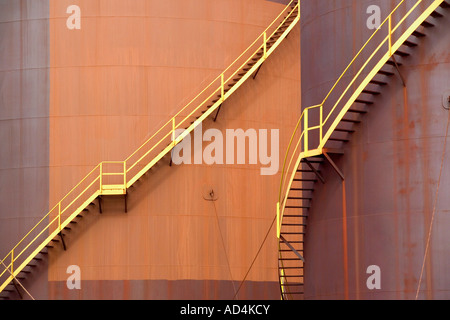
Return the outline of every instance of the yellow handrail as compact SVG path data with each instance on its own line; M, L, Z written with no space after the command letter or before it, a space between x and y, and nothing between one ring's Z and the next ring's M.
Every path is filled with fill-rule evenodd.
M104 183L103 176L123 176L123 190L127 189L149 169L182 140L186 135L190 133L199 122L205 119L239 87L243 84L279 45L298 22L300 18L300 6L296 0L292 0L250 46L244 51L217 77L203 90L164 124L148 139L127 158L123 161L103 161L94 168L47 213L18 243L5 257L2 262L10 261L5 270L0 273L0 293L8 284L31 260L37 254L91 202L105 190L109 185ZM220 90L220 101L216 101L194 124L190 125L184 133L175 138L175 130L179 128L201 110ZM250 60L261 50L263 54L260 58L231 89L225 91L225 86L244 66L249 65ZM272 44L268 51L268 42L285 24L290 17L295 17L281 34L276 42ZM148 156L170 136L171 140L164 149L147 161L143 160ZM33 245L37 246L17 268L15 262ZM115 165L120 164L122 168L120 172L105 172L104 165ZM209 89L213 93L208 93L206 98L202 98L201 103L193 104L204 95ZM135 174L128 174L140 165L145 166ZM42 226L43 222L53 214L56 216L47 224ZM1 280L3 275L8 271L12 274L5 281ZM48 229L49 234L44 240L37 242ZM187 115L177 122L177 118L187 111ZM87 186L81 191L77 191L85 182ZM34 232L38 233L33 239L27 240ZM65 212L70 212L69 217L62 217ZM287 16L280 21L280 17L287 12ZM254 49L255 45L262 39L262 43ZM26 246L17 253L21 244ZM247 55L242 64L238 62ZM162 138L157 138L160 133L164 134ZM66 205L62 204L66 200L70 202ZM232 70L230 77L225 75ZM194 104L193 110L188 109ZM57 222L57 227L51 227ZM131 161L137 156L136 161ZM157 140L154 144L152 140Z
M444 0L433 0L431 4L418 14L409 25L405 23L424 0L417 0L411 8L404 14L393 28L394 15L408 2L402 0L374 32L358 52L332 87L320 105L309 107L303 111L291 137L283 163L277 206L277 237L280 238L281 230L286 203L296 172L302 159L313 156L322 154L325 146L332 134L351 106L369 83L400 47L427 18L441 5ZM342 92L338 91L339 96L330 109L325 119L323 119L325 108L332 94L337 91L338 86L351 68L355 66L357 60L366 49L370 50L370 56L362 65ZM319 132L319 145L314 149L310 149L308 144L309 132L317 128ZM319 126L310 126L308 119L309 110L319 107ZM375 36L387 25L387 36L379 44L374 42ZM387 42L387 50L372 67L368 67L370 63ZM349 98L345 99L345 95L354 87L358 79L365 70L367 74L362 80ZM394 34L401 26L405 29L395 42L393 38ZM333 121L327 131L325 126L333 117ZM292 147L297 136L297 140L292 152ZM340 110L338 114L332 116L336 110ZM281 294L285 294L283 289Z

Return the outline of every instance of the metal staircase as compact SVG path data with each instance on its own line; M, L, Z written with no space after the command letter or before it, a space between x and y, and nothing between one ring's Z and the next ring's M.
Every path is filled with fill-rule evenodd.
M343 174L333 160L333 155L342 155L342 145L347 143L373 102L374 97L380 95L383 87L389 85L389 78L398 73L405 86L400 69L403 59L407 59L418 45L421 38L426 37L427 31L433 28L438 20L444 18L444 10L450 8L450 2L446 0L420 0L408 1L402 0L370 38L354 58L320 105L309 107L304 110L293 133L284 161L277 207L277 234L279 241L279 279L282 299L304 299L304 270L305 264L304 245L308 216L316 183L327 183L321 173L321 166L327 164L331 165L340 178L345 179ZM354 75L349 70L358 70Z
M0 298L7 299L10 292L15 291L22 297L17 281L30 276L37 265L55 244L61 243L66 250L64 234L77 224L84 214L88 213L91 206L95 206L97 198L98 211L102 211L102 197L111 196L123 196L125 200L125 213L127 209L127 197L128 191L138 180L158 163L163 157L171 155L172 149L206 119L213 115L215 120L222 105L233 93L251 77L255 77L264 62L276 49L300 20L300 8L298 0L292 0L257 39L226 69L199 94L147 140L132 154L125 161L106 161L99 164L84 178L32 228L30 232L1 260L0 287ZM176 129L186 129L181 135L176 136Z

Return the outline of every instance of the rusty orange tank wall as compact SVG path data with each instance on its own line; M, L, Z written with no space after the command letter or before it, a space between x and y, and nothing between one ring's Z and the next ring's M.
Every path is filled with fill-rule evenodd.
M375 97L361 95L361 99L373 100L374 104L367 108L368 112L354 128L356 132L347 138L351 141L343 145L331 141L330 147L342 147L344 155L333 158L345 177L345 184L329 165L322 166L321 172L327 183L317 185L309 214L307 234L305 242L305 299L417 299L448 299L450 295L449 257L446 253L450 248L448 239L449 177L449 147L447 143L442 170L441 183L438 184L444 148L448 111L442 107L442 97L450 85L449 10L439 10L446 16L428 19L436 27L418 30L427 34L423 39L410 38L419 46L405 49L411 56L397 59L402 65L400 69L406 83L404 88L396 69L382 68L395 74L388 79L377 75L377 80L385 81L389 84L380 88L369 86L369 90L377 90L381 94ZM373 31L366 28L366 20L371 16L366 13L369 4L381 7L383 20L398 2L386 1L335 1L331 7L328 0L303 0L302 41L311 48L302 52L302 78L310 81L302 81L302 105L316 104L323 100L324 95ZM379 266L381 271L381 290L370 288L367 284L370 274L366 272L371 265ZM433 211L434 221L427 254L425 254ZM424 271L421 279L421 268L424 263ZM439 185L439 198L435 201ZM335 30L347 30L341 34ZM332 52L328 48L339 48ZM407 4L413 6L415 0Z
M131 1L51 0L50 7L51 58L50 63L50 204L54 204L99 162L106 160L123 160L133 151L160 125L167 120L240 54L265 28L282 9L284 5L262 0L211 1L207 0L185 1L135 0ZM231 298L248 270L273 220L279 176L260 176L260 165L187 165L170 167L167 158L130 192L128 199L129 212L124 214L122 197L104 199L103 214L93 209L66 236L67 252L57 246L50 256L49 277L50 285L49 298L60 298ZM264 64L256 79L248 81L223 107L216 123L207 120L203 128L232 129L280 129L280 163L300 110L300 34L298 26L283 44ZM278 298L277 244L274 228L247 278L250 283L262 284L242 291L238 298ZM65 286L68 265L80 265L83 288L78 292L69 292ZM82 21L81 30L69 30L66 26L66 8L74 3L81 8ZM202 194L212 188L219 199L215 202L205 201ZM136 280L145 283L145 292L136 291ZM170 281L187 281L172 291Z

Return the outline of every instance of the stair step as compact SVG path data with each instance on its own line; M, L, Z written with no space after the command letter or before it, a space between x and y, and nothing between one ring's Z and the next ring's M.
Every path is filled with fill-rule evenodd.
M416 47L419 45L415 43L408 40L406 40L403 44L409 47Z
M366 114L367 112L366 110L350 109L349 108L348 112L360 114Z
M393 53L396 55L400 55L398 56L405 57L410 56L410 54L403 51L397 50L397 51Z
M388 60L386 64L393 66L395 66L395 62L391 60ZM402 63L397 62L397 64L399 67L403 65Z
M314 173L314 171L310 170L298 169L297 172L304 173ZM320 173L320 170L315 170L319 173Z
M435 25L425 20L421 25L426 28L430 28L435 26Z
M311 207L303 206L285 206L285 208L296 209L308 209Z
M375 95L380 95L380 92L369 90L365 89L367 90L363 90L362 93L366 94Z
M287 218L308 218L308 216L306 215L285 215L282 217Z
M288 292L283 294L291 295L296 294L301 295L299 294L304 294L304 292Z
M348 129L344 129L336 128L335 131L339 132L354 133L355 131L356 130Z
M285 283L281 285L285 286L304 286L304 284L302 283Z
M302 243L303 245L304 241L289 241L290 244L298 243Z
M304 232L281 232L281 235L297 235L301 234L303 235L306 233Z
M426 34L423 33L416 30L416 31L413 32L412 35L418 38L426 37Z
M445 8L450 8L450 3L446 2L448 1L443 1L440 6L440 7Z
M381 70L377 73L380 74L387 76L393 76L394 74L393 72L382 70Z
M288 199L299 200L312 200L312 197L288 197Z
M314 192L314 189L310 188L292 188L289 190L298 191L307 191Z
M437 11L435 11L431 13L431 16L434 18L439 18L443 17L443 14L442 14Z
M349 119L343 119L340 121L346 122L358 124L362 121L359 120Z
M370 82L371 84L375 84L380 86L384 86L388 84L387 82L380 81L372 79Z
M350 141L348 139L334 138L329 138L329 141L333 141L344 142L346 143Z
M374 103L371 101L359 99L357 99L356 98L355 103L359 103L371 105Z

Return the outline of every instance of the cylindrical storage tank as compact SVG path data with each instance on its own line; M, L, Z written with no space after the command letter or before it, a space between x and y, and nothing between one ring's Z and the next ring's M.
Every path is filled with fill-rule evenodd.
M284 9L287 2L259 0L213 1L107 0L51 0L47 1L24 1L18 11L32 10L35 2L46 4L47 88L37 95L46 97L45 106L47 129L41 131L47 141L46 162L41 166L46 170L44 195L36 195L46 206L32 211L41 218L102 161L123 161L215 78L247 48ZM102 196L101 205L96 199L77 220L49 250L44 273L45 286L31 290L30 294L50 299L275 299L280 298L274 216L279 174L262 175L260 168L268 166L267 162L250 163L248 155L244 164L170 164L170 157L166 156L127 192L127 213L123 196ZM260 139L259 130L267 130L270 143L272 130L279 130L279 141L267 151L273 153L273 163L281 158L300 113L300 28L297 24L288 37L264 63L254 79L250 78L222 106L215 122L210 118L203 123L203 131L214 129L226 136L226 130L254 130ZM3 202L0 216L5 219L16 214ZM5 255L15 243L15 239L0 246ZM19 194L18 202L26 202L24 196ZM78 279L81 287L69 284ZM18 230L22 234L33 225ZM204 140L203 149L212 141ZM12 238L3 233L1 238ZM2 189L8 185L2 181Z
M365 95L374 104L363 107L367 114L358 117L361 122L352 128L356 131L347 136L348 142L335 142L326 146L340 148L345 154L333 156L333 160L344 175L343 181L327 161L321 168L325 183L317 184L309 213L305 249L305 299L450 299L450 277L447 271L450 266L448 229L450 225L448 217L450 183L450 147L447 142L449 111L444 107L449 98L450 80L450 40L448 32L450 25L450 9L438 8L439 15L426 19L435 26L419 27L422 37L410 37L409 41L416 43L416 47L401 47L409 56L395 56L400 69L382 67L393 74L377 78L388 84L368 89L380 91L378 95ZM399 2L395 1L307 0L302 2L302 107L320 104L335 82L373 32L370 28L378 11L382 22ZM397 21L417 1L411 1L393 17ZM432 1L424 1L420 8L430 5Z
M49 1L0 1L0 147L0 260L4 259L13 248L47 212L49 207L49 87L50 83L49 72ZM37 299L47 297L47 261L42 261L38 272L32 281L24 283ZM11 255L3 263L8 266L11 262ZM0 274L5 270L2 264ZM23 292L24 297L30 298ZM5 274L0 279L5 279Z

